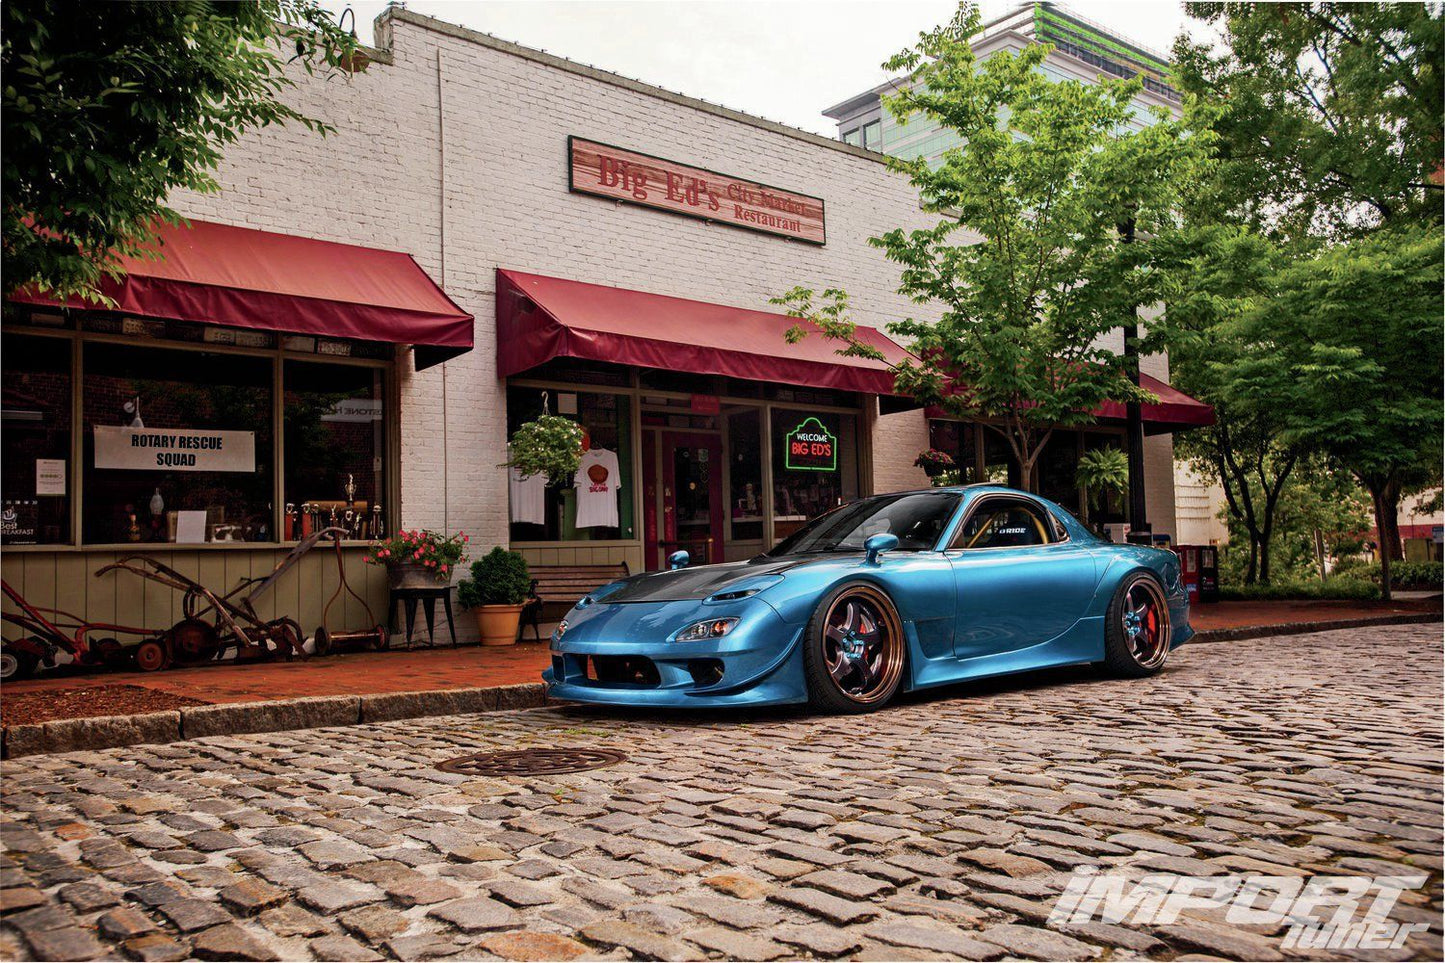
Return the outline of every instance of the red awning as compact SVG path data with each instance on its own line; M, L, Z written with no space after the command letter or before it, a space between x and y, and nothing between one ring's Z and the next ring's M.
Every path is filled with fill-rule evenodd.
M838 355L837 345L816 334L790 346L783 335L796 321L785 315L499 269L497 289L498 376L513 376L559 356L677 371L884 395L894 393L894 378L886 363ZM909 357L906 351L878 330L859 326L859 338L880 349L891 363Z
M1212 406L1196 400L1166 383L1142 372L1140 378L1141 387L1153 394L1159 400L1155 403L1141 405L1142 418L1148 433L1158 434L1214 424L1215 418ZM1097 418L1124 420L1127 416L1126 404L1109 401L1093 411ZM937 406L929 406L926 415L931 418L949 417L944 409Z
M1140 373L1140 386L1158 398L1157 402L1142 405L1142 419L1153 433L1211 425L1216 421L1212 406L1199 401L1176 389L1169 384L1147 374ZM1127 415L1126 404L1110 401L1103 404L1094 413L1097 417L1123 420Z
M102 291L116 302L116 310L134 315L312 335L414 345L418 371L469 350L473 347L473 317L457 307L408 254L194 220L186 227L161 226L156 259L123 259L124 278L102 284ZM58 301L34 292L21 291L11 297L18 302L52 305ZM68 307L93 309L96 305L77 299L65 302Z

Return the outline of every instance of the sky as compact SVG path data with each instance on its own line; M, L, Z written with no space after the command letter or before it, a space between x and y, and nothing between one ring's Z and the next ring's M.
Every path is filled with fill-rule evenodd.
M919 32L949 20L956 6L953 0L408 0L408 9L698 98L828 136L836 136L836 127L821 111L880 83L889 76L880 66L885 59L912 44ZM1145 47L1167 53L1175 37L1190 24L1179 3L1162 0L1075 0L1065 4L1070 10ZM323 0L323 5L339 13L349 5L354 11L359 39L370 44L372 21L387 5L385 0ZM1009 12L1017 0L984 0L984 20Z

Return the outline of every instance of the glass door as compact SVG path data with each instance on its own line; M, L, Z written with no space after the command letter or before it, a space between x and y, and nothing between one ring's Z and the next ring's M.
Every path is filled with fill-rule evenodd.
M721 435L661 432L654 450L644 452L649 476L644 485L650 519L647 527L646 561L649 569L665 568L667 556L678 550L688 551L692 565L722 561L723 533L722 451Z

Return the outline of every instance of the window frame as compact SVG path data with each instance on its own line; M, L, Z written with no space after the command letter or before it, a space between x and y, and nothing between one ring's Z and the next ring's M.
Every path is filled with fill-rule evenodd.
M1036 499L1023 494L998 494L983 495L968 506L957 526L948 539L946 551L952 553L1030 549L1045 549L1069 542L1068 531L1047 507ZM991 503L1008 502L1019 503L1039 514L1049 539L1041 544L1015 546L984 546L972 548L958 544L969 523L977 512Z
M881 118L861 124L859 128L860 138L860 145L863 149L882 153L882 122ZM876 135L876 144L869 134L869 128L873 128Z
M142 551L146 553L197 550L250 551L293 547L297 542L278 539L284 524L285 459L284 454L284 364L288 360L383 369L384 376L383 399L387 415L384 436L384 521L388 532L396 530L400 495L400 380L397 374L399 353L393 345L388 359L330 355L285 347L286 332L276 331L274 347L248 347L209 342L195 342L84 330L85 315L111 313L66 310L64 326L41 325L27 320L4 320L3 329L7 334L44 336L69 342L71 362L71 440L66 475L69 494L70 541L60 543L4 546L4 551L22 553L51 552ZM85 380L84 345L96 343L263 358L269 359L272 373L271 427L275 446L271 492L273 537L271 541L182 543L164 542L121 543L83 541L84 457L84 435L82 425ZM344 540L343 546L368 545L367 540ZM245 330L215 325L228 330Z

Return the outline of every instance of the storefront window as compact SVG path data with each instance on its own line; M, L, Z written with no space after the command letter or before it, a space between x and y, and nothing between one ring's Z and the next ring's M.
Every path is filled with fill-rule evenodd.
M1010 444L999 432L991 428L979 426L984 441L984 472L981 481L1015 487L1020 487L1020 472Z
M774 499L774 539L780 540L823 512L857 496L856 419L853 415L803 410L776 409L772 412Z
M3 410L0 414L5 440L5 456L0 461L4 503L0 508L0 545L65 543L70 540L71 373L71 342L67 339L6 334L3 338Z
M320 527L337 526L346 528L352 538L375 538L384 534L386 411L383 370L372 367L289 361L284 363L284 506L282 539L299 539Z
M273 537L273 362L271 358L93 342L83 345L83 538L87 543L272 541Z
M975 441L976 426L968 423L945 419L933 419L929 422L930 448L947 453L954 461L956 468L941 479L944 484L968 484L977 481Z
M1056 429L1049 438L1036 464L1037 488L1038 493L1056 502L1077 516L1081 513L1077 475L1080 434L1075 430Z
M549 486L539 475L523 480L513 474L510 489L510 538L514 541L587 541L637 538L634 517L633 445L630 397L600 392L574 392L515 387L508 390L508 436L546 410L576 420L584 429L588 448L578 474L583 483L564 487Z
M761 412L758 408L731 413L727 418L729 462L729 516L731 527L731 541L760 541L763 537L763 492L762 477Z

